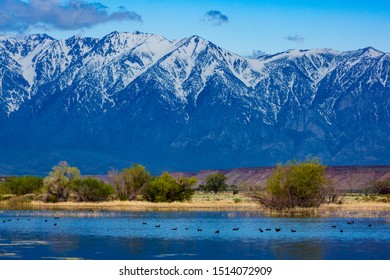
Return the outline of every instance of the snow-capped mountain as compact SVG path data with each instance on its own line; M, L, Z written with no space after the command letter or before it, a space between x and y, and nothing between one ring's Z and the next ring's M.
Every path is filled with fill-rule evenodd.
M114 32L100 39L75 36L65 40L57 40L47 35L30 35L23 39L0 37L0 173L29 173L46 172L60 160L66 160L88 172L105 172L110 168L120 168L139 161L152 170L196 170L204 168L228 168L242 166L272 165L291 159L303 159L307 156L317 156L328 165L348 165L389 164L390 149L390 55L371 48L345 52L340 52L328 49L292 50L273 55L265 55L252 60L225 50L198 36L172 41L154 34Z

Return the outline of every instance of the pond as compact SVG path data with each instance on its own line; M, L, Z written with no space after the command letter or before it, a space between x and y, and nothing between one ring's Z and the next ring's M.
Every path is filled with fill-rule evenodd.
M72 211L0 211L0 259L20 259L35 260L42 259L143 260L161 259L188 260L262 260L279 260L292 259L296 260L315 259L320 260L339 259L386 260L390 259L390 221L382 218L283 218L267 217L259 213L247 212L125 212L103 211L88 212Z

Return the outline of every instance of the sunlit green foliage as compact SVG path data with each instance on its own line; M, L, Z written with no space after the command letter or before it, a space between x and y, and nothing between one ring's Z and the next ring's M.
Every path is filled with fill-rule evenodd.
M181 178L177 180L171 175L165 171L161 176L153 178L153 180L149 183L147 187L143 189L142 193L145 200L152 202L166 202L181 201L190 200L194 192L191 187L196 184L197 181L196 178Z
M41 177L33 176L25 176L21 177L7 177L7 181L2 184L3 192L4 193L12 194L17 195L24 195L28 194L39 193L42 191L43 185L43 180Z
M125 191L128 200L134 200L137 196L141 194L143 188L147 186L151 179L151 176L149 172L146 168L145 166L138 164L133 164L130 168L122 170L122 175L124 183Z
M313 159L302 162L289 162L284 166L278 165L266 182L263 193L258 190L252 194L252 196L266 206L275 209L280 209L298 207L317 207L323 202L328 191L329 181L325 175L326 166L322 165L317 159Z
M112 186L108 184L106 184L100 180L92 177L88 177L78 181L72 186L72 190L76 193L79 201L87 202L91 202L102 201L108 200L113 193L114 192Z
M67 162L63 161L56 166L54 166L48 176L44 178L43 182L47 192L49 196L49 200L53 202L58 201L67 201L72 190L81 178L80 172L78 168L69 166Z

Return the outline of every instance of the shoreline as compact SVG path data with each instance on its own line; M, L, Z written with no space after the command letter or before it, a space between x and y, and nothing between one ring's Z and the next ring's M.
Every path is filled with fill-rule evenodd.
M232 201L207 201L185 202L162 202L156 203L140 201L120 201L98 202L64 202L50 203L37 201L33 201L26 204L16 204L10 205L0 204L0 209L6 210L13 210L17 208L30 208L30 210L52 210L85 211L127 211L131 212L154 211L170 211L174 212L197 211L224 211L253 212L261 210L261 206L252 202L248 202L236 203Z
M209 201L174 202L170 203L155 203L139 201L120 201L98 202L70 202L48 203L37 201L32 201L28 203L18 204L14 204L0 203L0 211L4 211L8 210L13 211L23 210L42 211L61 211L64 216L72 212L97 212L104 211L113 212L117 211L130 212L257 212L272 217L299 217L328 218L332 217L339 218L347 218L351 217L360 218L385 218L390 219L390 203L380 202L346 202L342 204L324 204L317 208L300 208L288 209L280 212L267 209L255 202L249 201L236 202L223 200L215 201Z

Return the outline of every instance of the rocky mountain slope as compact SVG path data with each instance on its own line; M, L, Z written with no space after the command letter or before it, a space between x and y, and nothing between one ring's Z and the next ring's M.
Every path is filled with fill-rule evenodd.
M139 161L155 172L163 170L195 170L215 168L222 169L245 166L269 166L292 159L303 159L308 156L316 156L327 165L364 165L389 164L390 152L390 54L369 48L354 51L342 52L326 49L296 50L250 59L239 56L197 36L172 41L154 34L114 32L100 39L75 37L64 40L57 40L47 35L30 35L23 39L0 37L0 172L5 173L44 173L61 160L80 167L82 171L102 173L111 168L121 168Z

